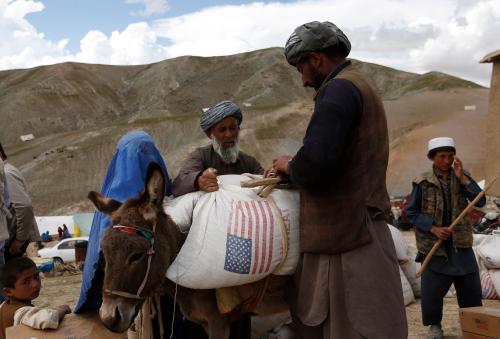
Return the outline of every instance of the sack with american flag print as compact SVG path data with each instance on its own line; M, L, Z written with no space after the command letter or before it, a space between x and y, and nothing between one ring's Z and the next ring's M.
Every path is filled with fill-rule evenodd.
M299 192L294 190L275 190L270 194L276 205L266 199L260 198L253 189L239 187L241 181L250 179L242 175L224 175L218 177L220 190L210 193L205 193L200 196L199 192L192 196L196 200L191 218L192 222L187 238L178 255L167 271L167 278L185 287L200 289L216 288L246 284L259 280L270 274L291 275L295 270L299 255L299 232L298 228L299 212ZM287 251L284 247L282 236L286 237ZM189 199L185 195L182 199Z

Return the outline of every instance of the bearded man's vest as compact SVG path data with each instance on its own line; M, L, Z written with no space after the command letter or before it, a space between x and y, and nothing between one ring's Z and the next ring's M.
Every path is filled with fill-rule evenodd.
M414 180L414 184L420 185L422 191L421 212L433 219L433 226L439 226L446 227L450 225L443 225L444 201L443 192L439 180L432 170L424 173L419 177ZM460 190L460 183L454 173L450 173L450 181L451 203L451 221L455 220L458 216L467 206L467 201L465 196ZM452 239L454 247L459 248L471 248L473 242L472 227L464 217L461 222L454 228ZM427 254L432 248L434 244L438 239L432 233L424 231L415 226L417 248L420 253ZM443 243L434 254L440 256L446 256Z
M332 177L330 182L325 183L325 189L310 191L306 189L301 190L300 239L301 252L333 254L346 252L370 243L372 239L368 226L370 219L383 219L390 206L386 185L386 173L389 150L387 124L384 109L380 98L366 77L351 66L347 66L334 77L326 80L322 87L326 86L333 79L344 79L350 81L359 91L362 97L363 106L359 122L350 132L348 141L340 162L338 174ZM321 105L321 101L316 100L316 106Z

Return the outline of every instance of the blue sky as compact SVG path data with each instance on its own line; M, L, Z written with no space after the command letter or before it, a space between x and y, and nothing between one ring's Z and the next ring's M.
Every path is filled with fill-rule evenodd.
M31 67L68 61L122 65L145 64L183 55L209 56L235 54L268 47L282 46L295 27L303 23L315 20L335 22L347 35L352 43L351 57L403 70L420 73L431 71L440 71L488 85L492 66L477 63L485 54L500 49L500 0L376 0L287 0L265 1L219 0L0 0L0 70Z
M157 18L174 17L189 13L198 11L204 8L216 6L249 4L253 1L237 0L188 0L160 1L166 4L167 9L163 12L157 12L147 16L136 14L145 8L142 2L128 3L124 0L47 0L42 2L44 6L43 11L28 14L26 18L41 32L50 40L58 40L69 38L68 49L73 52L78 52L80 40L91 30L98 30L108 35L117 30L121 31L130 24L139 21L153 22Z

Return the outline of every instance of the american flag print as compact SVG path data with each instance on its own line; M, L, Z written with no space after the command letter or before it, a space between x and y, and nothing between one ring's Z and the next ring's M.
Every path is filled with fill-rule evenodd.
M271 207L267 201L263 200L259 201L254 200L250 201L232 201L227 229L226 252L224 270L235 273L244 274L259 274L270 272L273 253L274 223L274 216Z

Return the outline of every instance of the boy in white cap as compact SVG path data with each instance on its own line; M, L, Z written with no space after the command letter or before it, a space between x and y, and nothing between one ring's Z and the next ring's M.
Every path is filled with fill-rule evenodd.
M422 262L435 243L440 238L443 242L431 259L421 278L421 298L422 318L424 326L430 326L427 338L434 339L444 338L441 326L443 299L453 282L457 293L458 304L461 308L468 307L481 306L482 293L478 268L472 248L472 228L466 219L462 220L451 233L447 228L467 206L468 202L474 199L481 190L477 184L463 168L461 160L457 157L454 140L448 137L440 137L429 140L427 158L433 162L432 169L422 174L413 181L413 188L407 211L408 218L415 227L416 240L418 252L416 262ZM484 197L475 204L480 207L486 203Z

